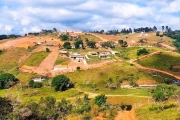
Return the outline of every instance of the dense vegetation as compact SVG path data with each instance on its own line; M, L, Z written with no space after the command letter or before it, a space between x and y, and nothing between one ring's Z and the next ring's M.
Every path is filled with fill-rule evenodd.
M14 75L7 73L3 74L0 74L0 89L6 89L16 84L18 81L15 77Z

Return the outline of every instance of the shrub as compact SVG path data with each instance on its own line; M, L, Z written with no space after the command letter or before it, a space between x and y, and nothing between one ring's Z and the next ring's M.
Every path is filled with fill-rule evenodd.
M0 89L6 89L12 86L18 82L18 78L17 80L14 75L7 73L3 74L0 74Z
M34 88L40 88L44 85L42 83L38 82L34 82L33 87Z

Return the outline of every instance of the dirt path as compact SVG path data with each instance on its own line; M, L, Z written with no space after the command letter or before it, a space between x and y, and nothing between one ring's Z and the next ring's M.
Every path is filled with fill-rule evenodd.
M173 51L177 50L176 47L171 46L164 43L157 43L161 46L164 47Z
M179 80L180 80L180 76L175 75L166 71L161 70L153 68L150 68L142 66L139 64L134 62L133 64L138 68L141 69L151 71L155 71L161 73L166 74L175 78Z
M118 113L114 120L138 120L136 119L135 110L133 109L130 111L118 111Z
M54 65L54 62L55 64L57 57L58 59L59 52L58 47L52 47L50 50L51 52L41 63L38 67L38 69L43 69L44 70L51 71Z
M100 39L104 42L110 41L96 34L92 34L91 32L91 34Z

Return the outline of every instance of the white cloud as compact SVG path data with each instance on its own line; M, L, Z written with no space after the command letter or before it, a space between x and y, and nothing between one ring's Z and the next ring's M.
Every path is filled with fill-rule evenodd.
M166 6L161 9L161 12L167 13L180 12L180 0L173 0L175 1L170 2L172 3L166 4Z
M172 28L177 29L179 24L178 16L171 14L180 10L179 4L177 4L180 0L176 0L172 1L168 0L159 1L155 0L147 1L149 0L133 0L135 1L129 0L96 0L39 0L35 1L31 0L1 0L0 9L1 13L0 18L0 34L15 32L17 34L23 34L29 32L34 32L39 31L42 29L51 29L55 27L62 30L65 29L69 29L94 30L98 30L102 29L106 30L111 29L119 29L133 27L131 28L137 27L154 26L154 25L158 26L165 25L172 26Z

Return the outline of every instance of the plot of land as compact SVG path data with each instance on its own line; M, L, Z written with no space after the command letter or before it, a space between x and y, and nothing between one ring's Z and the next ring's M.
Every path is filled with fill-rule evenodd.
M154 68L162 70L167 71L174 74L180 75L180 73L177 72L177 73L171 71L170 69L171 65L179 65L180 63L180 55L178 53L172 52L163 52L158 54L157 54L150 57L144 58L139 61L139 62L142 66L151 67L149 68Z
M42 61L49 55L49 53L45 51L41 51L41 52L34 53L27 59L23 62L23 65L32 66L39 66Z

